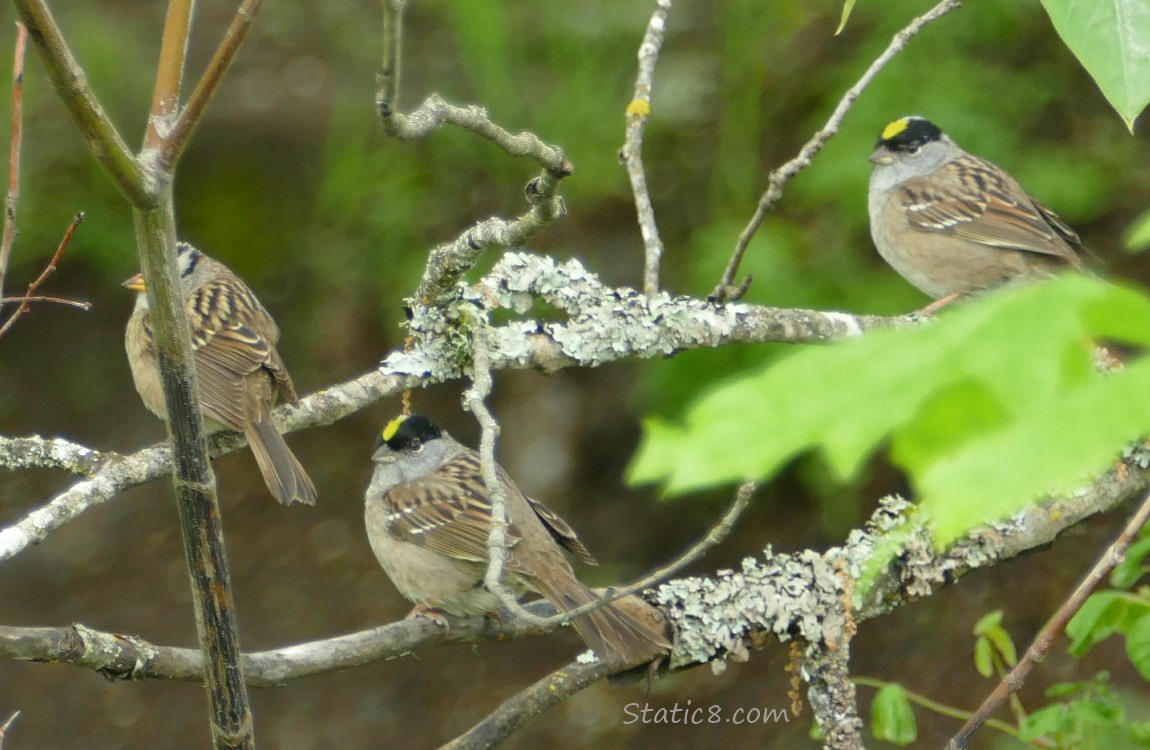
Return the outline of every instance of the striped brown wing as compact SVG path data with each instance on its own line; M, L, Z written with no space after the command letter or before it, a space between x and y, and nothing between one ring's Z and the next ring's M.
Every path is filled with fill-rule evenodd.
M491 508L486 489L481 477L478 456L474 451L465 450L431 474L420 479L396 486L385 495L387 510L386 522L392 534L398 538L426 547L457 559L482 563L487 560L487 542L490 526ZM512 549L522 538L522 533L513 523L507 529L508 549ZM505 480L509 503L515 502L516 488Z
M193 338L192 342L203 409L207 416L235 430L242 430L244 423L267 415L252 410L266 411L269 405L247 394L251 374L263 371L282 395L291 402L299 401L292 382L274 346L278 331L269 314L243 284L233 278L209 282L194 290L187 300L187 312L192 322Z
M1078 261L1077 250L1081 244L1077 235L1054 213L1033 199L1011 178L989 162L968 154L943 165L930 176L910 179L901 185L899 195L910 226L920 231L945 234L991 246L1062 257L1076 265Z

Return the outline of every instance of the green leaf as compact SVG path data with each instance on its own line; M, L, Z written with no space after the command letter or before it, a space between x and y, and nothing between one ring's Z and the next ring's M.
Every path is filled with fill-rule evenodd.
M1019 739L1025 742L1031 742L1040 737L1048 735L1057 735L1063 732L1068 727L1073 725L1073 721L1065 704L1056 704L1034 711L1024 718L1019 727Z
M1150 719L1139 722L1132 722L1127 725L1127 729L1130 737L1135 743L1142 747L1150 747Z
M993 657L993 647L989 640L985 637L978 637L975 642L974 656L974 660L977 672L984 678L989 678L994 674Z
M999 627L989 631L986 636L993 644L1007 667L1014 667L1017 663L1017 654L1015 645L1011 637L1007 631Z
M1114 375L1095 373L1089 341L1101 337L1142 344L1150 343L1150 300L1138 292L1077 274L991 296L950 311L928 327L870 332L859 339L824 347L807 347L702 393L679 421L648 421L628 478L635 483L661 482L669 496L747 479L762 480L802 453L820 450L834 473L849 479L877 449L890 444L895 462L908 471L942 543L982 523L1002 517L1050 493L1072 489L1106 468L1129 442L1150 430L1150 359L1136 361Z
M1144 679L1150 680L1150 612L1146 612L1129 624L1125 631L1127 653L1132 663Z
M1057 683L1047 688L1044 692L1045 697L1061 697L1071 695L1084 690L1091 686L1091 682L1087 681L1080 681L1076 682L1071 682Z
M887 684L876 693L871 709L873 733L876 739L888 741L903 746L915 741L917 737L917 726L911 705L905 689L896 684Z
M845 28L855 4L856 0L845 0L843 7L839 24L834 33L835 36L840 35Z
M999 626L1003 620L1004 610L994 610L982 616L976 623L973 628L973 635L978 636L984 635L990 630Z
M1128 633L1136 622L1150 615L1150 603L1141 602L1125 592L1115 591L1102 591L1091 595L1066 626L1066 633L1073 640L1068 649L1070 653L1076 656L1082 656L1094 645L1116 633Z
M1105 469L1129 443L1145 434L1150 423L1150 400L1143 396L1150 391L1150 361L1142 360L1113 375L1065 391L1060 399L1049 402L1044 409L972 443L924 470L917 484L923 496L923 507L929 509L936 524L936 539L943 545L981 524L1005 516L1046 495L1071 491ZM1015 456L1016 460L1004 460L1004 456Z
M1150 3L1145 0L1041 0L1059 35L1094 79L1105 96L1133 133L1134 121L1150 101Z
M1128 252L1135 253L1143 251L1150 247L1150 209L1137 218L1126 231L1123 242L1124 247Z
M1112 586L1123 589L1128 589L1140 580L1145 573L1150 572L1150 567L1145 563L1145 559L1150 550L1150 537L1144 536L1130 546L1122 563L1112 571L1109 579Z

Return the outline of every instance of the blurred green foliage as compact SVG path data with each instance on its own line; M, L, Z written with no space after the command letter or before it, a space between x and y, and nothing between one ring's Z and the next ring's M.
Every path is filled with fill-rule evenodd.
M946 543L979 524L1002 517L1051 492L1065 492L1105 470L1131 441L1150 431L1150 363L1144 357L1106 375L1094 369L1093 341L1106 340L1144 346L1150 343L1150 297L1103 281L1074 274L1025 288L1005 290L944 314L934 324L909 330L875 331L858 339L823 348L806 347L781 360L707 390L688 406L681 423L652 418L629 475L634 482L660 482L671 495L746 479L765 481L799 453L818 450L839 477L855 477L872 454L889 444L891 459L907 472L941 542Z

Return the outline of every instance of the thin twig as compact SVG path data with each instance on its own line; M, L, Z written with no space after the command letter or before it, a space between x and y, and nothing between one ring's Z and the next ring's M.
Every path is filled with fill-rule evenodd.
M153 205L156 199L152 191L153 180L141 167L97 99L88 82L86 75L69 48L45 0L12 0L39 52L54 86L93 154L107 170L113 182L136 206Z
M508 544L507 531L509 524L507 510L507 495L499 476L494 457L496 437L500 427L484 402L493 388L487 334L487 321L485 315L477 314L472 322L472 342L473 364L472 386L464 394L465 405L474 414L482 429L479 452L481 463L481 470L491 506L490 527L487 540L488 561L483 582L488 590L496 594L507 609L519 617L540 626L548 620L526 611L519 602L517 597L503 581Z
M488 326L485 316L476 315L472 325L473 385L464 395L465 403L481 425L480 455L481 467L491 503L492 522L487 541L488 561L484 582L488 589L497 595L508 610L531 623L544 627L558 624L595 610L610 602L646 588L672 575L698 559L708 550L720 543L729 533L738 517L748 506L756 486L751 481L741 485L732 506L706 536L667 565L625 587L608 587L598 598L549 618L539 617L524 610L515 595L502 581L507 548L506 494L499 479L494 456L494 448L499 426L484 402L492 387Z
M532 158L543 167L542 173L527 184L526 196L531 209L516 219L491 218L477 223L454 241L437 246L431 253L415 298L426 304L437 304L447 299L453 291L455 283L475 264L485 248L492 246L512 247L523 243L545 226L566 215L566 207L557 192L559 181L572 173L573 167L558 147L547 145L534 133L524 132L514 135L493 122L481 106L462 107L450 104L437 94L432 94L412 112L405 114L397 110L401 82L402 44L405 0L383 0L383 60L377 76L376 108L385 132L390 136L403 140L423 138L444 123L458 126L491 141L512 156Z
M12 119L9 155L8 184L5 202L2 239L0 239L0 304L4 301L4 282L10 259L11 252L17 232L16 223L16 213L19 195L20 158L22 145L23 97L23 77L27 35L27 29L23 23L17 22L16 27L17 32L14 53L12 93Z
M60 304L78 308L86 311L92 309L92 303L64 298L50 296L39 295L35 296L25 296L7 297L0 300L0 305L7 304L12 304L22 302L44 302Z
M642 145L645 128L651 108L650 103L654 71L664 36L667 16L671 6L671 0L657 0L657 6L650 20L638 53L638 69L634 97L627 107L625 142L620 154L627 170L636 206L638 222L645 249L643 290L649 297L659 290L660 263L664 248L660 238L648 187L642 157Z
M439 750L486 750L494 747L513 733L530 718L577 693L609 674L610 670L604 662L586 664L573 662L541 679L502 703L496 710L462 735L441 746Z
M17 709L0 727L0 748L2 748L9 729L16 720L22 713Z
M856 84L847 90L824 126L803 146L798 155L771 173L768 188L761 197L754 215L739 237L733 254L719 282L709 298L718 302L740 299L749 284L749 279L738 286L734 286L734 280L749 243L760 225L781 198L785 185L801 171L810 165L812 159L838 131L845 116L862 92L876 76L926 25L962 5L958 0L944 0L929 11L918 17L896 34L884 52L874 60Z
M1008 696L1020 689L1029 674L1038 663L1042 661L1053 643L1064 631L1067 623L1079 610L1096 587L1124 560L1130 544L1150 518L1150 493L1143 500L1124 528L1070 595L1038 633L1017 665L1006 675L969 720L947 745L947 750L959 750L965 748L973 735Z
M392 114L397 110L401 84L402 63L403 15L407 4L407 0L382 0L383 16L383 60L376 79L377 87L376 108L385 123L389 122Z
M29 285L20 305L0 328L0 337L3 337L16 321L29 310L31 301L36 297L36 293L40 287L56 269L77 228L84 219L84 212L79 212L73 218L50 261L37 277Z
M174 165L178 160L196 128L200 122L208 104L222 82L250 29L263 0L243 0L212 59L180 113L162 146L161 162L166 165Z

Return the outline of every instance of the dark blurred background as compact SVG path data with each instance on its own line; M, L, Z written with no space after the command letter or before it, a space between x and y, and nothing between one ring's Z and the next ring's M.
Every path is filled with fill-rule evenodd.
M483 217L523 211L522 188L538 170L470 134L447 128L416 144L387 140L372 114L382 15L377 1L268 2L180 168L176 189L180 234L225 261L251 284L285 329L280 349L302 393L363 373L402 342L402 300L416 285L429 248ZM883 124L906 113L928 115L968 149L998 162L1079 230L1104 273L1146 283L1147 260L1121 251L1121 234L1150 204L1150 141L1131 136L1052 29L1038 2L975 3L929 27L880 76L847 118L841 133L791 185L777 212L759 232L742 270L756 275L749 302L879 313L906 312L926 300L880 262L866 227L867 157ZM675 292L703 296L712 288L773 167L791 157L898 29L932 2L860 3L843 36L834 37L839 0L732 1L676 4L661 57L644 154L664 242L664 284ZM563 148L577 170L562 186L570 215L535 239L530 250L583 260L610 284L640 284L641 244L625 174L617 161L639 42L654 4L648 0L541 3L490 0L484 3L414 2L408 12L402 103L409 108L433 90L455 102L481 102L509 130L529 129ZM0 342L0 434L61 435L101 449L131 451L163 438L163 426L138 403L123 354L122 329L133 300L117 283L137 270L130 211L90 156L29 49L20 237L5 290L14 295L44 265L74 211L88 213L47 293L91 300L92 312L39 305ZM497 374L494 405L503 425L500 460L523 487L569 518L605 566L583 574L593 585L631 578L672 557L707 528L730 500L728 491L662 503L652 488L627 488L622 477L645 414L673 414L691 394L781 351L766 345L688 352L672 360L617 363L592 371ZM217 462L243 647L265 649L391 622L409 610L375 562L362 530L362 500L374 431L401 407L394 398L334 425L289 438L320 490L318 507L283 509L272 502L247 451ZM295 750L401 742L412 748L435 746L464 730L515 691L567 661L580 647L571 632L542 639L440 650L251 693L259 746ZM0 623L21 626L82 624L170 645L196 644L171 488L158 482L123 493L0 567ZM895 681L960 707L973 708L992 686L973 671L971 627L984 611L1006 607L1005 626L1026 643L1119 523L1112 515L1069 532L1052 549L987 571L859 630L851 661L857 673ZM658 681L650 691L599 684L527 724L507 747L808 748L809 711L782 724L701 726L625 724L627 703L788 709L785 648L774 644L716 677L705 667ZM4 748L203 748L209 743L204 690L190 683L115 683L71 666L0 662L0 717L22 710ZM878 458L855 484L836 484L817 456L806 456L765 486L731 538L691 572L731 566L770 543L778 550L829 547L866 518L879 496L906 488L900 476ZM141 140L163 16L163 3L57 3L56 12L96 90L130 144ZM1109 668L1132 697L1148 694L1115 643L1105 643L1081 663L1055 652L1023 692L1024 704L1037 707L1044 686ZM0 524L10 524L75 480L56 471L25 471L0 475ZM413 404L474 445L478 428L459 405L460 383L416 392ZM190 54L192 75L202 69L231 15L234 2L201 1ZM919 711L922 746L938 746L960 723ZM8 70L15 13L0 4L0 67ZM8 143L10 89L4 79L0 142ZM1005 747L985 729L974 747Z

